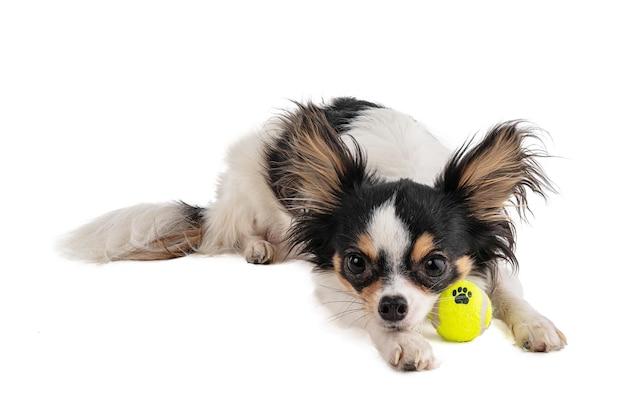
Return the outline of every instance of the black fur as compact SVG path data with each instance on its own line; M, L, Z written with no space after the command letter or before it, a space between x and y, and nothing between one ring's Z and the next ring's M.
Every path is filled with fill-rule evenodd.
M179 205L181 210L182 215L188 223L201 228L204 217L204 208L195 205L191 205L186 203L182 201L179 201Z
M366 110L374 108L384 108L381 106L374 103L350 97L341 97L333 100L331 104L323 109L329 122L339 134L348 130L350 122L356 117L362 114Z
M330 219L333 223L334 232L332 237L327 237L326 256L337 251L342 259L345 257L344 251L349 251L357 242L357 238L366 227L375 209L387 203L392 202L397 216L405 225L409 232L410 239L414 241L426 232L433 235L439 248L446 253L451 262L470 252L471 244L467 241L470 236L465 220L466 212L451 202L445 194L431 187L408 180L401 180L394 182L377 182L365 185L351 195L345 196L341 205ZM460 274L453 264L448 265L446 272L435 279L425 275L415 266L424 262L412 262L410 256L411 245L403 259L403 267L402 274L424 287L438 293L459 278ZM386 260L387 256L384 253L377 257L379 261L373 262L374 272L368 283L352 283L356 290L365 287L374 281L388 276L391 262Z

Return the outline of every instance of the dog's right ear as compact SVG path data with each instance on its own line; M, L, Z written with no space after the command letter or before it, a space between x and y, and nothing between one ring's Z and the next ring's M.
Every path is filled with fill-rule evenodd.
M367 177L362 153L355 142L354 149L350 151L337 132L330 124L323 109L312 104L298 104L298 108L282 117L282 134L268 149L266 153L270 186L281 203L294 215L330 215L339 204L343 194L349 191L357 184L362 182Z

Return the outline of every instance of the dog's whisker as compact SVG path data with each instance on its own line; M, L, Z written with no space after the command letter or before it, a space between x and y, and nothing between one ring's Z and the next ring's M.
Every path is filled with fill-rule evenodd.
M367 317L367 319L364 325L365 329L367 329L370 323L374 320L371 316L372 315L368 313L366 317Z
M347 295L353 297L358 298L356 295L351 292L346 290L346 289L339 288L327 285L320 284L319 287L321 287L332 291L335 292Z
M355 306L355 305L359 305L357 306L362 309L365 304L365 302L364 302L359 299L355 299L351 300L339 300L327 301L322 304L328 305L335 304L345 304L344 310L346 310Z
M363 309L359 308L353 308L355 309L351 309L336 313L330 317L329 321L336 321L341 320L346 317L360 312L364 312Z
M329 320L334 321L339 320L346 316L359 312L363 311L363 309L359 307L355 307L357 308L351 308L339 311L336 312L331 315L330 314Z
M367 311L361 308L355 308L336 314L332 320L338 320L343 319L349 316L356 315L358 316L350 322L346 322L347 326L353 326L357 324L360 320L368 318L369 314ZM367 325L369 322L369 318L366 323Z
M349 326L353 326L357 324L360 320L368 317L368 315L367 313L363 313L361 316L349 323ZM365 324L369 323L369 321Z
M323 305L340 304L344 304L355 305L353 304L360 305L365 305L365 303L359 300L350 300L352 301L346 300L331 300L329 301L324 301L320 303Z

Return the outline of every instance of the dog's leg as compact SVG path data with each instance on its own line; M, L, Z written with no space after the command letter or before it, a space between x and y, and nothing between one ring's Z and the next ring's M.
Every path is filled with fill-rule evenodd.
M248 239L244 248L243 254L247 262L253 264L268 264L274 261L274 257L276 252L277 246L269 242L261 236L250 236Z
M269 210L265 212L259 211L249 208L252 204L238 204L230 202L219 201L208 210L205 227L205 238L200 247L200 252L210 255L225 253L233 253L242 254L248 263L255 264L269 264L276 261L283 261L289 257L289 250L284 241L286 229L285 219L281 217L281 212L273 212ZM276 220L272 222L266 219L257 219L267 215L271 213Z
M519 280L515 277L504 267L500 267L498 279L490 296L494 307L494 317L504 321L511 330L517 345L523 349L533 352L547 352L562 349L567 343L565 335L547 318L542 315L530 305L527 301L522 298L522 289Z
M376 347L383 358L395 368L400 370L411 371L417 371L433 369L438 367L438 363L435 358L431 345L422 335L415 331L411 330L394 331L380 327L374 323L367 326L367 330Z
M288 259L290 250L286 244L286 233L291 222L291 218L276 199L268 183L265 165L265 145L271 141L271 134L275 132L278 126L269 123L262 131L251 133L232 146L227 157L228 168L220 177L216 198L204 215L203 241L198 248L199 252L209 255L228 253L242 254L250 264L267 264Z

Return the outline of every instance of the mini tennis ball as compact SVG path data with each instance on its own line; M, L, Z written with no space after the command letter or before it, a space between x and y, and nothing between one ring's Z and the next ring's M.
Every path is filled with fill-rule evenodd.
M475 284L466 280L461 280L448 287L440 296L438 300L435 304L429 318L440 336L447 340L457 342L467 342L472 340L478 336L490 325L492 317L492 306L489 297Z

